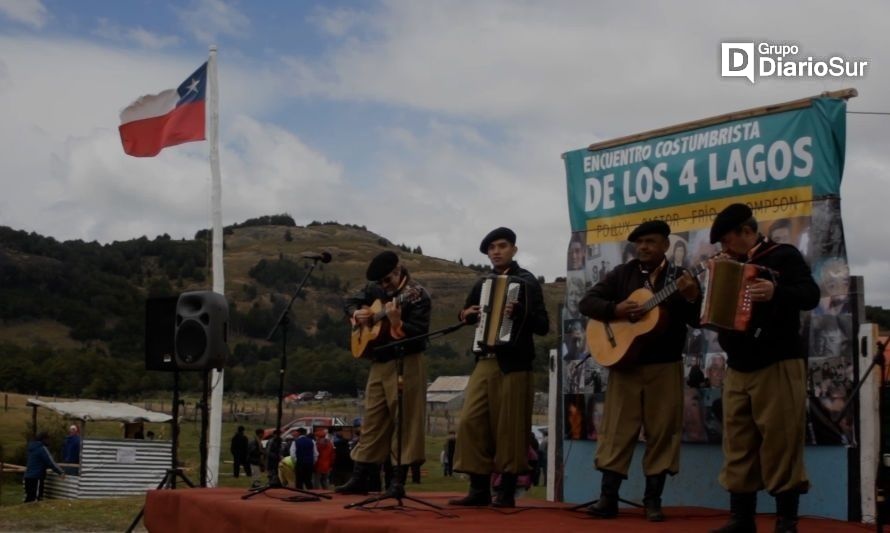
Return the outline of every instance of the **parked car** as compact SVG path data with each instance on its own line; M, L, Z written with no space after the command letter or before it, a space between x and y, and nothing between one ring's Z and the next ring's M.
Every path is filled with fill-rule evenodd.
M309 401L314 399L315 395L315 393L309 391L305 392L304 392L297 395L297 400L300 401Z
M300 417L283 424L282 436L285 440L288 436L292 437L296 437L296 432L298 428L304 428L310 435L315 427L346 427L348 423L339 417L323 416L309 416L305 417ZM275 428L269 428L264 431L264 439L270 438Z
M329 399L333 396L330 392L326 391L319 391L315 394L314 399L317 400L325 400Z

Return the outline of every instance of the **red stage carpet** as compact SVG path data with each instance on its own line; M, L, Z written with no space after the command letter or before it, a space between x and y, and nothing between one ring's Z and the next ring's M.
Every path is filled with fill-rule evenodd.
M598 520L589 518L583 513L566 511L568 505L551 503L540 500L521 499L517 503L527 506L510 510L453 508L447 505L447 500L456 494L413 492L409 495L443 506L453 518L439 516L430 508L404 499L409 508L396 511L383 509L347 510L342 506L363 499L359 497L335 495L333 500L299 503L282 501L277 498L296 494L288 491L273 490L246 500L240 498L246 491L235 489L178 489L150 491L147 495L144 522L150 532L271 532L310 531L314 533L346 533L451 531L457 533L504 531L541 533L545 532L562 533L576 531L643 532L647 531L704 532L723 524L728 516L726 512L700 508L666 508L667 521L659 524L646 522L639 509L623 509L617 520ZM806 533L870 531L873 527L828 519L802 518L799 530ZM758 517L758 530L772 532L774 516L763 515Z

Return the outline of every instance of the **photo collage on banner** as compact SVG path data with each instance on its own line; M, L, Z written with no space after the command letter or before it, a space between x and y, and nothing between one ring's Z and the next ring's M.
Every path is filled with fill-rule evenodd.
M567 253L566 306L561 320L565 439L595 441L602 416L609 369L598 364L588 348L586 319L577 308L582 296L617 266L634 258L635 247L625 239L644 220L663 219L672 227L667 260L688 269L704 265L720 248L710 243L710 226L717 213L731 203L745 203L753 209L759 232L774 242L794 245L804 255L822 292L818 308L802 314L802 335L808 352L808 444L846 444L851 442L851 415L839 422L834 421L852 391L852 314L839 193L843 165L845 101L816 97L811 107L738 120L598 150L583 149L565 153L572 229ZM722 386L728 363L714 330L688 328L684 358L684 442L720 444L722 436ZM707 284L706 273L699 278Z

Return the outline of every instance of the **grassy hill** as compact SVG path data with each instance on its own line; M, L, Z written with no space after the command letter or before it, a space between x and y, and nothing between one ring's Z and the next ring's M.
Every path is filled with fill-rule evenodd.
M170 387L168 374L144 371L144 304L145 298L211 288L209 244L202 230L196 240L174 241L163 235L150 242L146 237L104 245L74 241L60 243L51 238L0 227L0 354L0 388L22 392L117 397ZM319 264L292 310L287 385L289 391L326 389L343 394L353 393L363 383L367 365L353 360L348 351L348 327L342 315L342 298L362 286L367 262L383 249L395 250L414 277L427 287L433 298L432 329L452 324L479 272L455 262L415 253L361 227L331 223L296 226L287 216L269 217L226 228L224 262L227 295L231 312L230 359L227 365L227 391L259 394L276 391L280 344L263 340L311 263L299 257L303 252L328 250L334 258L329 264ZM431 380L438 375L470 372L473 362L467 351L473 333L468 327L435 342L428 352ZM564 294L564 284L545 284L545 296L551 315L552 333L539 343L538 367L544 368L546 349L556 346L556 309ZM76 387L52 378L56 371L94 374L80 379ZM197 388L196 376L187 376L186 388ZM547 383L542 374L539 385Z

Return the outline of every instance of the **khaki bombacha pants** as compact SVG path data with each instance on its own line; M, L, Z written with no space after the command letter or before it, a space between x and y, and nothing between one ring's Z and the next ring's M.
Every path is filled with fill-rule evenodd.
M493 472L519 474L529 472L528 451L533 401L533 373L529 371L502 373L495 358L478 360L468 383L458 429L455 456L454 471L475 474L486 475Z
M397 435L398 412L397 403L398 384L397 371L398 359L385 362L375 362L371 364L365 392L365 411L359 441L351 453L353 461L380 464L388 460L396 465L398 444ZM404 356L403 381L401 463L406 465L425 462L425 445L426 368L421 352Z
M727 369L723 393L723 443L724 463L719 478L720 484L730 492L745 493L766 489L772 494L790 491L807 492L809 484L803 458L804 453L806 414L806 368L803 358L780 361L760 370L745 372Z
M642 464L645 476L653 476L666 472L672 474L678 473L683 417L683 370L682 361L667 363L636 365L626 369L610 369L605 400L602 428L597 428L598 442L595 458L595 467L601 470L607 470L626 477L642 427L645 440L645 449Z

